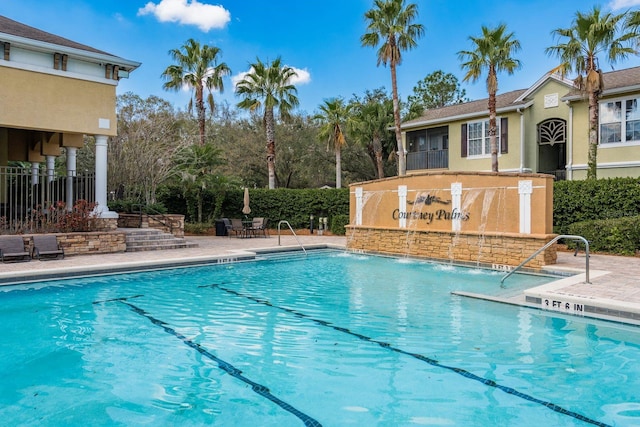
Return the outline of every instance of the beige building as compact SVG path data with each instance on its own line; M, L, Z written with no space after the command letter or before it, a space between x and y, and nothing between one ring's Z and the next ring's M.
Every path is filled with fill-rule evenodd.
M574 89L572 81L548 73L529 88L497 95L499 170L506 172L527 172L552 174L558 179L582 179L586 177L588 153L588 100ZM407 153L407 172L434 170L463 171L491 171L491 159L488 132L488 113L487 98L426 111L422 117L402 123L403 139ZM599 103L600 135L597 161L599 178L613 177L640 176L640 67L604 73L604 90Z
M40 30L0 16L0 113L0 216L6 222L20 222L36 204L40 206L62 200L72 207L77 190L73 187L82 181L76 171L76 150L84 145L84 136L95 136L96 153L95 176L91 178L92 189L85 191L84 196L97 204L97 211L102 218L118 217L107 208L107 138L117 134L116 105L116 88L120 79L128 77L140 64ZM54 172L55 157L62 154L66 156L66 177ZM26 165L30 179L25 182L23 170Z

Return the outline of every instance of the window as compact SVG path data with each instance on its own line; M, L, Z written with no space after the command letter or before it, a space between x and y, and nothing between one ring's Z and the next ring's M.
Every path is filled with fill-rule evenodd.
M636 142L640 142L640 109L638 105L640 98L633 98L614 101L602 102L599 107L600 109L600 144Z
M489 120L474 122L468 123L467 132L468 156L477 156L490 155L491 153L489 130ZM497 145L499 148L501 144L500 139L501 134L500 125L501 120L497 118L496 123L497 127L496 134L496 139Z

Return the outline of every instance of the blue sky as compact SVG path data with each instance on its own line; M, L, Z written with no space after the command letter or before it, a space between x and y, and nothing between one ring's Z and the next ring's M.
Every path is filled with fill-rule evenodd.
M190 92L175 93L162 90L161 72L172 63L167 51L182 46L187 39L194 38L201 43L220 47L222 54L221 59L232 69L232 76L224 81L224 93L213 93L216 100L225 100L234 105L240 100L233 93L233 79L249 69L249 64L259 58L265 63L280 56L285 64L299 70L299 79L296 83L300 103L299 112L314 113L323 100L339 96L349 99L354 94L363 95L365 91L383 87L390 93L391 88L389 68L377 65L376 49L361 47L360 38L366 31L365 12L373 7L373 0L77 0L0 0L0 15L142 64L129 78L120 81L118 94L130 91L143 97L157 95L173 103L176 108L185 109L189 101ZM522 49L516 56L523 66L515 75L499 74L499 93L529 87L558 63L557 59L547 56L543 49L556 43L551 34L552 29L569 27L577 11L586 12L596 4L608 11L619 11L640 7L640 0L605 0L601 3L579 0L406 0L418 4L419 20L426 30L416 49L403 53L403 62L398 69L399 93L405 100L419 80L436 70L452 73L461 81L463 76L457 52L472 48L468 38L480 34L481 25L492 27L504 22L521 43ZM461 83L470 99L487 97L483 77L478 83ZM640 65L640 56L615 65L618 69Z

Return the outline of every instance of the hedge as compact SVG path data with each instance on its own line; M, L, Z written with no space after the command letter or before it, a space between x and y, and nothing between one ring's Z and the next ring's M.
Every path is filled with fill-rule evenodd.
M275 228L280 220L287 220L294 229L308 228L310 224L310 214L316 218L315 223L319 217L327 217L333 232L334 224L334 218L346 215L348 224L349 206L349 188L340 189L249 189L251 212L248 217L265 217L269 219L269 228ZM213 223L220 218L243 218L244 190L240 188L236 190L228 191L223 195L217 195L210 192L205 194L203 206L207 223ZM159 193L158 199L172 213L184 214L187 222L195 222L196 214L194 201L187 200L179 187L165 187ZM213 214L217 196L224 198L219 218L214 218ZM339 223L336 228L340 228Z
M608 179L573 181L559 181L554 184L554 203L553 214L554 232L558 234L569 234L569 227L572 223L590 220L610 219L640 215L640 181L636 178L614 178Z
M624 255L634 255L640 247L640 216L622 218L584 221L571 224L568 228L568 233L583 236L589 241L590 250L595 251L614 253Z

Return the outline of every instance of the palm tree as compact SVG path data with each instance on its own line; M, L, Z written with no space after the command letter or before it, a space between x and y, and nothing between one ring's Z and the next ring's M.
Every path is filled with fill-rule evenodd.
M613 64L620 60L625 59L628 55L638 53L629 44L634 41L635 30L624 32L632 26L623 26L625 14L615 14L609 13L601 14L600 7L594 7L592 11L588 13L577 12L571 27L553 30L552 34L563 41L559 44L546 49L547 54L557 56L562 63L552 71L559 72L562 76L574 71L578 74L574 81L574 86L588 96L589 110L589 142L587 179L597 179L597 151L599 136L598 125L599 121L598 100L604 88L598 55L605 53L608 63Z
M258 59L255 63L251 64L251 68L241 81L236 84L236 93L244 99L236 105L251 112L264 110L263 121L266 130L267 146L267 160L269 189L275 189L275 124L274 109L278 108L281 119L286 120L290 118L291 111L299 104L296 87L291 83L291 79L297 75L293 68L282 65L279 57L268 65Z
M400 109L398 93L396 67L402 63L401 53L417 46L416 40L424 34L424 28L422 24L411 23L417 18L418 12L416 4L405 5L404 0L374 0L375 8L365 13L365 18L368 22L367 31L361 38L362 45L375 47L381 44L377 52L378 60L377 65L389 63L391 72L392 92L394 115L395 132L398 154L398 175L406 175L406 154L402 143Z
M332 145L336 156L336 188L342 188L341 179L342 172L341 169L341 148L346 145L345 128L346 124L349 120L351 105L345 105L343 98L333 98L324 101L320 108L321 113L315 115L314 120L320 121L321 125L318 134L319 139L326 139L329 145Z
M207 102L212 113L214 109L212 90L218 90L222 92L224 88L222 78L231 72L226 63L217 63L218 57L221 53L220 49L214 46L202 45L193 39L189 39L180 49L171 49L168 54L178 63L166 68L162 75L166 81L162 87L166 90L180 91L184 86L194 91L194 95L189 104L188 111L193 111L193 101L195 100L201 145L205 145L205 112L204 89L208 90Z
M220 150L216 148L210 142L203 145L191 145L178 154L175 158L177 174L182 184L186 196L194 196L197 204L196 208L197 220L199 223L203 223L203 202L205 192L222 186L227 179L216 172L216 170L223 162L220 156Z
M389 99L370 99L370 98L356 104L355 109L355 113L350 130L359 143L365 146L374 165L377 178L381 179L385 177L384 166L384 149L383 144L390 139L391 136L388 130L393 122L393 102Z
M492 29L482 26L482 37L468 37L474 45L475 49L471 51L459 51L458 55L466 72L463 81L469 81L476 82L486 69L487 75L486 86L489 97L488 101L489 117L489 132L492 167L492 171L498 172L498 156L496 114L496 94L498 90L498 84L497 73L505 71L511 75L515 70L520 68L521 64L519 60L514 59L512 55L520 50L520 43L514 36L513 32L507 33L506 24L501 24Z

